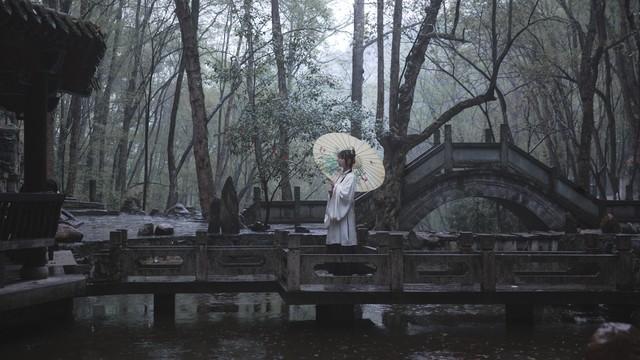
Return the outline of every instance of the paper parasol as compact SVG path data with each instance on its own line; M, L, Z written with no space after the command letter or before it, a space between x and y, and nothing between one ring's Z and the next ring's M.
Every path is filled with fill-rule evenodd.
M376 151L363 141L344 133L330 133L322 136L315 141L313 148L313 157L323 174L333 181L341 174L342 170L339 166L337 160L337 156L340 151L354 149L356 154L355 163L353 167L353 172L356 178L356 191L361 192L367 192L373 190L382 185L385 175L383 163Z

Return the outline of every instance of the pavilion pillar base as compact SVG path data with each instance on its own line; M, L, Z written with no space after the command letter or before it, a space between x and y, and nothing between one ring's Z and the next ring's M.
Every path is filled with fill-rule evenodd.
M38 280L48 278L49 272L46 266L47 262L47 253L46 248L32 248L30 249L23 249L15 251L14 255L17 262L22 264L22 268L20 270L20 277L24 280Z
M174 321L175 317L175 294L171 293L157 293L153 295L154 305L154 321L157 322L170 323Z
M532 304L505 304L505 318L507 326L514 326L533 327L535 320L535 306Z
M49 272L46 266L28 266L24 265L20 270L20 275L21 279L26 280L37 280L44 279L48 278Z
M353 325L358 320L362 318L361 306L358 304L318 304L316 307L316 323L323 325Z

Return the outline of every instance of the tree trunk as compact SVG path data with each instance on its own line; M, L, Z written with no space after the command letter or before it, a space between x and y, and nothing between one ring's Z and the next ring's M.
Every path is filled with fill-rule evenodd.
M117 152L118 156L116 160L115 190L121 200L124 197L127 189L127 172L129 133L132 119L136 111L138 104L138 97L136 93L138 72L139 71L142 45L142 37L144 26L140 21L141 0L137 1L135 20L136 27L136 40L133 45L133 61L127 87L123 116L122 130L119 140Z
M176 82L174 95L170 117L169 131L167 143L167 161L169 181L169 187L166 205L166 209L167 209L176 204L178 200L177 187L177 175L176 161L174 153L175 131L177 114L181 95L181 91L185 67L185 62L182 58L179 65L178 76Z
M354 5L354 26L352 52L352 71L351 100L353 105L359 109L362 105L363 89L363 57L364 49L363 45L364 39L364 0L355 0ZM362 128L361 117L355 113L351 120L351 135L357 138L362 138Z
M82 119L82 101L81 97L77 95L73 95L71 101L69 112L70 125L69 150L68 174L64 193L70 196L74 195L79 161L80 128Z
M185 62L191 107L193 126L193 148L199 194L199 200L203 216L207 216L208 210L215 193L215 185L213 182L213 174L210 160L208 152L208 133L206 125L206 116L199 55L197 35L197 30L194 25L188 5L185 0L175 0L176 12L180 25L183 48L183 58Z
M399 77L400 42L401 38L402 18L402 0L395 0L393 19L392 39L390 65L389 96L389 127L391 132L395 133L398 101Z
M561 2L561 5L579 33L581 55L577 83L583 112L578 153L578 168L577 183L587 191L590 191L591 161L591 144L594 128L594 102L595 88L598 76L599 63L604 51L603 46L605 33L604 24L605 8L603 0L591 0L589 23L585 32L567 5ZM596 35L599 39L596 47Z
M385 95L384 86L384 22L384 0L377 0L377 22L376 20L377 37L376 41L377 45L377 91L375 132L378 139L382 138L384 119L384 93Z
M293 197L290 183L289 166L288 162L289 154L289 141L287 121L286 117L288 102L288 93L286 79L286 73L284 61L283 39L280 20L279 0L271 0L272 27L273 45L277 68L278 89L281 118L279 129L279 168L281 187L282 200L291 200Z
M115 26L112 44L110 47L111 51L110 56L108 72L107 73L105 87L100 96L96 99L94 125L94 134L97 141L97 163L93 173L96 179L98 192L97 196L99 200L103 200L104 182L105 173L106 131L107 121L110 111L110 100L114 83L117 75L119 65L117 60L120 38L122 30L122 10L124 6L124 0L119 0L119 5L115 7Z

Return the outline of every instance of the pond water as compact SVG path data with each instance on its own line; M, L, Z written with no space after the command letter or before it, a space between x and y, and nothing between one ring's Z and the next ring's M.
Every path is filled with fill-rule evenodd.
M5 359L333 359L582 359L587 340L603 319L596 315L585 316L571 308L546 308L538 314L538 322L532 330L507 329L503 323L503 306L421 305L362 305L362 318L352 327L324 327L316 324L313 306L284 306L278 294L182 294L176 296L176 314L174 323L155 323L153 315L153 299L151 295L127 295L80 298L75 300L73 321L0 339L0 358Z
M0 359L273 359L582 359L589 337L605 319L593 308L586 312L567 307L547 307L537 312L536 327L528 330L507 328L504 323L504 307L471 305L362 305L362 318L352 327L322 327L315 322L315 308L311 306L286 306L277 293L253 294L180 294L176 296L175 323L158 323L153 320L153 295L126 295L80 298L74 299L74 319L67 323L58 323L14 333L7 337L0 337ZM168 223L174 226L177 235L194 235L196 230L206 230L206 223L187 219L143 216L119 215L120 216L79 217L85 223L79 228L85 235L85 241L107 240L110 230L126 228L134 238L138 228L145 223ZM308 224L313 232L322 232L319 226Z

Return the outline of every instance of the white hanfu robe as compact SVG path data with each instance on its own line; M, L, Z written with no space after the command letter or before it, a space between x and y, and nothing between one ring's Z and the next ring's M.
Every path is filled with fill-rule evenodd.
M354 200L356 185L355 175L349 170L339 177L335 183L330 198L328 199L324 222L327 229L326 245L337 244L344 246L354 246L357 244L356 235L355 213L354 206L355 200Z

